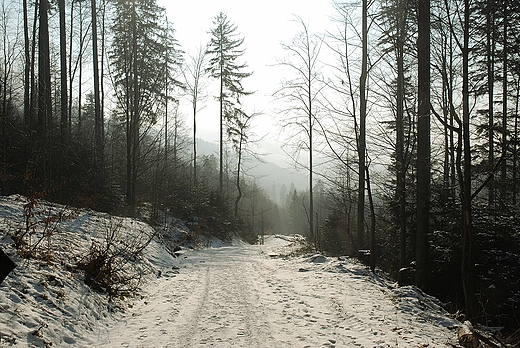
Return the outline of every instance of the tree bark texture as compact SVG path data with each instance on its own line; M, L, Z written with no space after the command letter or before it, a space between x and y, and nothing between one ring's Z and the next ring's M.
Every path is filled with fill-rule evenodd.
M430 0L419 0L418 5L418 38L417 42L418 50L418 110L417 133L417 217L416 253L416 285L423 289L427 287L428 271L428 245L430 198Z

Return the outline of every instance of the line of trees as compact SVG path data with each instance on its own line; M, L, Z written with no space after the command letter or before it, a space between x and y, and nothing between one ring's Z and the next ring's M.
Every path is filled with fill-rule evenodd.
M210 42L203 45L187 59L175 37L174 25L167 20L165 9L157 5L156 0L101 0L95 1L61 0L55 3L44 0L35 3L1 1L3 46L1 88L1 154L0 194L20 193L127 215L148 217L158 221L168 213L191 220L201 233L215 233L226 239L238 231L254 242L259 231L247 226L262 226L272 230L274 221L266 216L260 225L257 214L249 215L251 200L262 203L261 211L275 210L266 193L243 175L254 153L252 145L256 139L250 128L255 113L243 108L243 99L252 93L242 88L242 81L251 75L244 60L243 38L238 37L237 28L224 12L215 16ZM221 140L216 164L214 156L197 156L196 114L204 105L210 93L220 102ZM190 139L187 122L180 106L183 99L190 99L193 113L193 132ZM211 80L219 81L220 91L208 91Z
M414 283L447 299L464 298L457 305L463 306L468 319L507 322L515 327L513 313L519 313L518 281L508 285L506 280L513 270L518 271L519 237L517 230L517 152L519 88L517 20L520 14L518 5L506 0L500 2L459 0L447 1L429 1L388 0L384 1L335 2L337 30L317 35L309 31L308 24L297 18L302 31L287 47L294 55L279 61L302 75L288 73L275 95L291 102L283 110L283 125L294 130L287 140L295 163L309 171L310 183L306 198L300 200L310 225L308 235L316 245L329 251L356 255L359 249L370 250L372 270L376 263L397 276L398 269L414 269ZM327 182L328 193L321 216L307 214L314 210L313 191L317 184L312 174ZM311 159L318 154L326 164L315 166ZM312 55L314 48L322 46L319 59ZM303 160L302 151L309 154L309 160ZM496 283L504 287L498 292ZM503 271L495 276L497 267ZM506 247L503 237L510 241Z

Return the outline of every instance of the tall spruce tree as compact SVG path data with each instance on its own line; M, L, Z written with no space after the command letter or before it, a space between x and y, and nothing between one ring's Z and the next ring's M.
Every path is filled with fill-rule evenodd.
M410 53L405 50L411 39L411 17L413 3L408 0L391 0L383 3L381 10L384 31L380 40L381 44L387 47L382 51L383 59L388 60L388 64L395 68L395 78L387 83L391 95L396 97L389 100L389 105L395 115L395 131L395 178L395 225L396 235L399 235L399 269L407 266L407 216L406 211L407 185L407 173L410 160L410 151L412 140L411 132L406 130L411 121L409 115L411 114L407 108L411 101L406 99L411 97L406 92L410 90L409 78L411 73L409 63ZM388 79L388 75L384 75L383 79Z
M211 31L212 36L206 52L210 57L207 72L220 83L220 89L218 97L220 108L220 149L219 153L220 157L219 172L219 188L222 194L223 186L223 149L224 139L223 139L225 123L235 116L235 105L240 104L240 98L247 95L252 94L244 89L242 85L242 80L252 74L252 72L243 72L248 66L244 63L240 64L236 61L245 53L241 47L245 38L238 38L237 26L228 19L226 14L222 12L212 21L215 27Z

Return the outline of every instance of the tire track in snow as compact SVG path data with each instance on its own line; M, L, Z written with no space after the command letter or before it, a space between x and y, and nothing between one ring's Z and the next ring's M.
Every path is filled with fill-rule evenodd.
M219 346L225 346L236 345L244 347L270 347L272 340L268 323L261 321L262 307L258 300L257 289L251 286L251 263L245 260L248 255L244 250L236 248L222 248L222 252L213 251L205 260L204 272L200 272L204 279L202 289L197 290L202 295L193 297L196 301L189 301L182 305L178 322L186 321L185 325L176 325L176 329L179 347L200 345Z

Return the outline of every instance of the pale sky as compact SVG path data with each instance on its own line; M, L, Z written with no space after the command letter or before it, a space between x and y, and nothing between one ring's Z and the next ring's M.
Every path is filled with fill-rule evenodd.
M263 111L267 114L258 118L255 132L259 136L268 133L271 139L279 133L271 126L276 123L271 105L272 94L280 84L279 70L270 66L276 63L276 59L284 56L280 43L287 43L303 29L294 20L296 15L302 18L309 26L311 32L321 33L332 25L329 16L334 15L331 0L277 0L252 1L248 0L204 0L184 1L158 0L159 5L167 8L167 16L176 31L176 37L183 51L193 54L198 44L206 44L210 38L209 32L213 27L213 18L221 12L225 12L230 20L235 24L241 37L245 38L244 45L245 53L243 57L253 75L243 81L246 89L256 91L254 95L246 97L244 101L248 113ZM206 107L198 115L198 137L213 142L218 142L218 110L216 102L213 97L217 95L218 91L210 89ZM186 110L188 128L192 126L191 113Z

